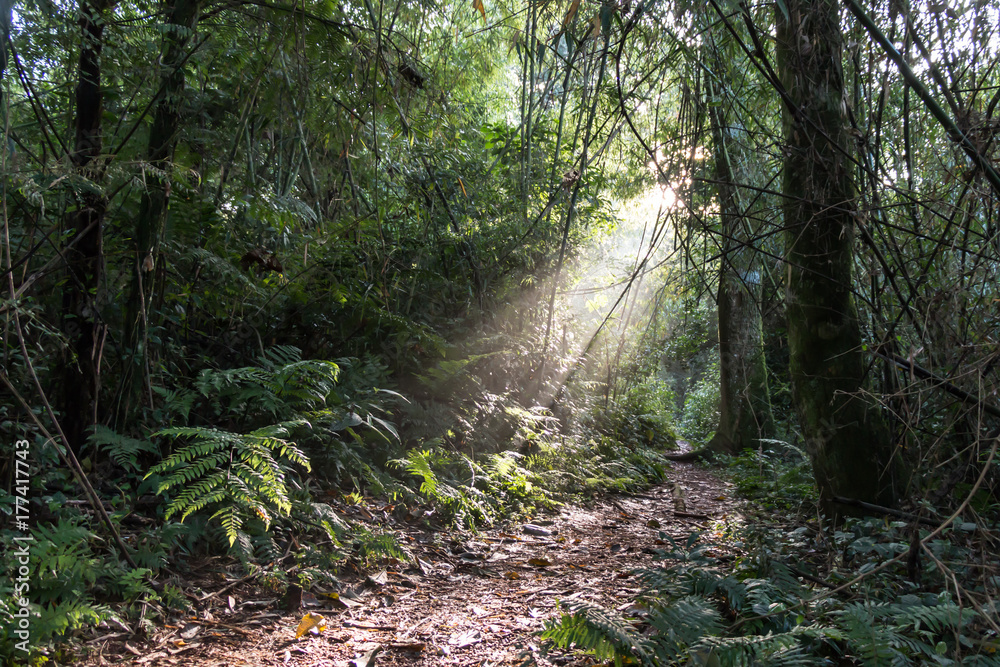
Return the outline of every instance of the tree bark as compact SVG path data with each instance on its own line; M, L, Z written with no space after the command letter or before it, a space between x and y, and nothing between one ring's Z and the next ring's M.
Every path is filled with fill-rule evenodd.
M106 13L114 6L111 0L81 0L79 19L82 41L78 67L78 80L75 92L76 113L74 146L71 161L80 174L91 182L91 187L78 194L75 208L66 215L67 228L72 229L74 242L65 252L69 278L62 300L62 330L70 344L60 363L61 384L57 401L60 407L62 428L72 449L79 454L87 436L87 429L96 423L100 385L100 362L104 328L99 313L99 293L103 270L103 227L108 202L101 188L104 166L99 158L103 146L102 131L101 56Z
M720 423L707 448L710 452L733 453L758 445L761 438L770 437L773 424L765 364L761 316L761 275L756 265L756 251L753 245L756 226L748 214L748 208L741 200L739 186L750 182L751 175L745 167L749 160L736 136L739 131L731 126L725 112L727 103L717 90L715 96L722 104L709 108L713 136L723 253L721 259L718 298L718 317L720 364ZM724 72L725 65L716 57L716 72Z
M889 431L878 410L865 399L865 366L858 318L852 296L852 272L856 209L842 65L842 37L836 0L789 0L777 10L776 56L780 78L786 94L783 117L785 152L783 175L787 319L793 397L820 494L822 508L830 518L850 513L852 508L835 502L836 495L885 506L895 506L900 482Z

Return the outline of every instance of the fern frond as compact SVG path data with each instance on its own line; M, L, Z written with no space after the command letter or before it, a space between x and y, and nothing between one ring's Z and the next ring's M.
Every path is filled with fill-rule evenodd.
M157 447L147 440L142 440L124 436L105 426L97 424L88 438L88 444L104 449L117 465L127 470L138 471L139 467L138 457L142 453L157 453Z
M594 655L599 660L613 660L616 665L622 665L625 658L636 659L648 665L653 658L654 652L649 640L641 635L629 622L612 612L601 607L582 602L575 601L568 607L569 613L564 614L557 620L547 622L540 636L551 641L560 648L575 648Z

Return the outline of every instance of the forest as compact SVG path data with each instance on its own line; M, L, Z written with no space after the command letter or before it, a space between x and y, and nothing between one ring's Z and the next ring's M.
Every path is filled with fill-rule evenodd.
M2 250L0 654L4 664L301 665L999 665L1000 652L1000 4L990 0L341 0L0 0Z

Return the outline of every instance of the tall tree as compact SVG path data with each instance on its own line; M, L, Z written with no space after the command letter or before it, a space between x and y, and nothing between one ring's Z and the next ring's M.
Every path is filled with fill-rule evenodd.
M190 43L200 14L202 0L166 0L165 5L167 20L164 26L160 66L161 72L160 88L149 135L147 154L151 169L146 179L147 187L143 190L135 229L134 246L135 257L131 288L124 322L126 347L131 350L135 362L141 357L135 354L147 329L146 316L155 276L154 271L170 197L170 170L180 126L185 87L184 63L188 60ZM128 395L136 395L142 375L134 362L131 367L132 377L127 376L123 385L126 389L125 410L130 409ZM142 349L142 356L149 352Z
M81 41L75 97L76 114L74 148L70 157L74 167L87 184L76 196L76 207L67 215L67 227L73 231L72 242L64 252L69 272L69 281L63 293L63 330L70 344L62 363L62 382L60 390L63 429L72 447L79 452L86 437L86 429L96 423L100 385L100 360L104 327L99 316L98 294L102 278L103 250L103 230L107 201L101 186L104 169L100 156L103 144L102 131L103 104L102 98L101 61L107 13L115 4L110 0L81 0L79 10Z
M789 0L777 10L776 58L785 102L782 115L785 152L783 175L787 319L793 398L812 462L822 505L829 517L845 513L848 508L833 501L838 496L890 505L896 503L899 486L889 431L880 414L865 398L865 365L858 317L852 296L852 272L856 215L852 154L846 109L839 14L836 0Z
M728 88L728 67L716 44L711 45L712 72L722 80L709 83L710 97L709 117L712 131L722 245L718 293L718 317L720 364L720 410L719 425L707 448L714 452L736 452L756 444L764 437L771 437L772 418L762 336L761 303L762 280L755 247L756 227L750 210L760 199L760 193L748 193L740 187L751 183L750 160L746 146L746 131L730 120L733 101Z

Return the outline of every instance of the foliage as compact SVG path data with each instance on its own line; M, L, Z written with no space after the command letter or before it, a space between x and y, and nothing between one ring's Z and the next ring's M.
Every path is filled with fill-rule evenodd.
M346 359L340 363L298 360L299 350L285 347L269 350L258 366L226 370L205 370L198 376L193 390L174 392L168 398L166 409L185 417L196 402L205 401L218 423L263 427L241 432L196 426L178 426L161 430L152 436L183 441L183 445L151 468L145 477L157 479L157 493L173 492L163 517L168 521L175 513L182 521L194 513L215 509L210 518L218 520L231 547L240 542L246 554L249 537L242 530L248 519L260 520L266 533L275 515L290 516L292 508L290 493L295 484L295 466L312 470L306 451L290 438L297 436L314 449L339 451L347 456L337 457L342 470L354 464L358 475L371 469L351 451L342 434L351 441L364 444L361 427L387 441L398 437L392 424L374 414L383 409L377 399L378 391L367 390L353 396L350 386L338 388L342 367L353 371L359 365ZM321 521L331 536L339 532L326 517Z
M707 118L722 108L747 183L735 183L759 267L771 394L793 434L785 324L781 201L779 166L787 151L779 121L788 93L774 79L774 7L731 3L545 3L538 5L399 2L388 21L366 3L175 3L194 12L186 27L141 2L84 3L74 12L31 0L18 4L1 68L6 135L0 146L4 199L3 379L0 433L37 440L31 489L55 518L42 523L47 559L74 552L93 572L70 566L45 573L69 586L48 625L70 631L105 614L98 584L125 598L158 599L98 548L110 527L86 524L62 504L85 497L42 429L65 435L119 530L130 533L140 571L229 548L251 570L281 579L275 556L296 537L303 581L325 581L345 558L375 559L398 552L383 531L344 523L324 494L423 499L457 525L485 525L567 499L635 488L664 477L664 451L679 436L705 441L714 429L718 404L717 296L719 270L728 262ZM857 210L850 291L858 305L871 400L895 419L894 443L915 472L910 495L943 517L979 483L959 525L992 525L998 513L996 465L987 469L987 442L996 425L997 205L984 165L997 163L996 9L987 2L909 8L902 23L896 2L866 8L873 25L905 48L917 78L904 83L856 16L843 20L847 146ZM759 654L774 662L804 660L815 645L845 651L850 619L877 618L880 638L863 657L926 656L926 638L873 610L821 609L806 623L754 637ZM779 510L813 514L805 458L794 446L768 441L733 462L740 490ZM862 567L899 550L906 538L831 537ZM607 655L626 650L632 626L592 613L601 624L577 628ZM702 604L687 594L693 630L677 619L677 652L711 634ZM624 202L660 192L655 208L623 226ZM984 160L966 159L950 142L959 129ZM794 595L755 584L769 604L793 604ZM979 586L976 569L963 564L956 584ZM85 542L75 553L60 529ZM942 97L935 115L920 103ZM959 540L933 553L960 553ZM941 128L942 112L958 130Z
M691 390L686 394L682 413L678 422L678 428L685 437L693 442L703 443L708 441L711 437L719 423L719 414L720 396L719 391L720 383L719 366L717 360L709 364L701 378L697 380Z
M552 506L551 496L539 483L539 477L520 465L521 456L511 452L489 455L481 464L466 455L450 453L442 450L439 442L426 449L410 449L405 457L393 463L420 481L419 492L442 511L444 517L460 526L473 527L480 524L488 525L500 518L508 519L539 506Z
M82 629L103 622L110 622L125 628L135 620L141 622L141 616L134 604L157 597L146 581L152 571L143 567L133 570L103 552L100 538L77 516L60 519L53 525L37 525L31 532L30 546L27 560L29 571L24 581L30 582L30 594L21 589L17 594L30 600L31 659L44 660L44 647L71 637ZM2 584L0 599L0 616L6 628L13 630L17 624L10 622L15 611L15 577ZM9 660L26 658L24 654L14 649L15 638L10 635L0 638L0 655ZM7 549L0 561L9 572L17 572L19 564L14 549ZM13 533L5 532L3 538L13 544Z
M165 475L158 488L160 494L179 486L179 492L168 505L165 518L178 513L182 521L193 513L215 506L222 505L210 518L220 520L231 546L235 543L248 516L256 515L268 526L271 522L271 510L289 514L291 507L287 490L285 469L291 464L297 464L309 469L308 460L295 444L280 437L289 435L289 427L297 424L284 423L242 434L199 428L172 428L161 431L154 435L191 440L188 444L151 469L148 475Z
M599 433L615 440L635 446L642 446L667 450L675 448L677 437L674 430L675 397L667 382L655 374L650 374L627 388L623 395L604 410L597 406L591 410L592 421L588 425Z
M989 643L982 640L979 612L957 604L947 592L926 595L896 594L894 585L883 589L878 581L869 582L864 590L868 599L848 599L821 594L801 583L794 569L785 564L767 547L773 535L754 542L726 573L718 556L718 546L701 540L697 533L681 545L665 534L660 537L671 545L660 555L669 562L665 568L635 572L645 588L632 606L633 616L623 617L610 610L574 603L560 619L547 622L541 634L554 648L573 648L622 665L635 661L645 665L700 664L737 665L765 664L784 665L828 664L832 660L845 660L868 664L997 664Z
M720 457L722 463L729 468L728 472L741 496L752 500L764 507L781 511L797 511L802 515L811 515L815 512L816 494L810 463L805 452L785 442L774 440L763 440L758 450L746 450L736 457Z

